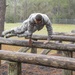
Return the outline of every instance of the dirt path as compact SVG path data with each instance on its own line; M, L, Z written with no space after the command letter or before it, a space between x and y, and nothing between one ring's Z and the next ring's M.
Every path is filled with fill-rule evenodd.
M62 70L61 69L57 69L48 67L35 65L27 64L22 64L22 75L62 75ZM0 67L0 75L8 75L8 64L6 62L4 65L3 63Z

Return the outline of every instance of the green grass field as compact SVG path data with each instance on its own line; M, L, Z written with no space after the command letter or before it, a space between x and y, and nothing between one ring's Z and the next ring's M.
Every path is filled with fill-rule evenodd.
M71 32L71 30L75 30L75 25L71 24L52 24L53 30L53 32ZM5 26L5 30L9 30L13 28L17 27L21 25L21 23L6 23ZM33 34L44 34L42 35L47 34L46 27L44 27L41 31L37 31Z

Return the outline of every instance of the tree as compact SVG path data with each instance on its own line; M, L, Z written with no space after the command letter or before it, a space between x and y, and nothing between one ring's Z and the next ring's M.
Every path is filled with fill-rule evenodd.
M33 0L6 0L7 2L8 8L7 6L6 17L6 22L21 22L28 18L28 17L30 14L38 12L43 13L48 15L51 20L55 23L59 23L59 21L57 20L62 19L63 19L67 22L69 21L65 20L66 19L75 19L75 0L54 0L56 1L52 0L35 0L37 1Z
M1 35L1 34L4 29L4 25L5 17L6 5L6 0L0 0L0 37Z

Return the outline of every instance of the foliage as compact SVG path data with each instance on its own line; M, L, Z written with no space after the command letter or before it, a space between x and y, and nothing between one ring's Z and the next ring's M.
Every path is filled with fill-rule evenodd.
M6 22L21 22L26 19L27 19L30 14L32 13L39 12L47 14L49 17L49 18L53 20L54 19L65 19L63 18L68 19L74 19L75 17L75 0L35 0L37 1L33 0L7 0L7 5L8 5L6 13Z

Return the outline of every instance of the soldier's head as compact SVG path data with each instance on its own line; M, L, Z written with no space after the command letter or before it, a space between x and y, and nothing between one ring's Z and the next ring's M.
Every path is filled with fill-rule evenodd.
M42 19L42 16L39 14L37 14L35 18L35 22L37 23L41 23Z

